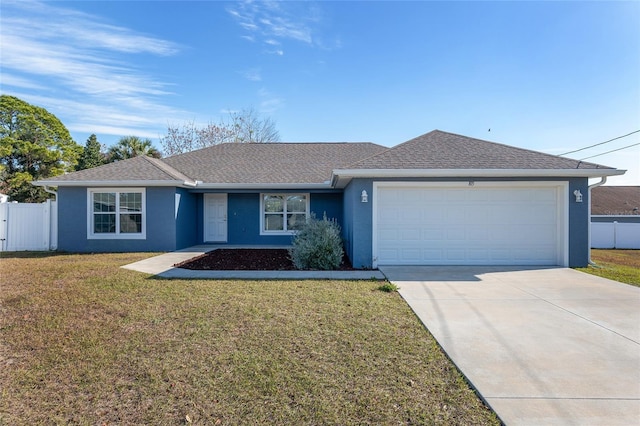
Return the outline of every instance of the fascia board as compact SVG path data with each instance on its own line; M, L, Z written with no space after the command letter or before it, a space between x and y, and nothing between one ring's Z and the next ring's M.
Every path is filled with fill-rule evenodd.
M38 186L65 187L128 187L132 186L141 187L196 187L195 183L186 181L177 180L173 181L163 180L130 180L86 181L67 181L45 180L43 181L35 181L31 184Z
M298 190L299 189L329 189L333 187L328 183L271 183L261 184L239 183L206 183L198 182L196 188L201 189L256 189L260 190L275 189L279 190L292 189Z
M411 177L586 177L591 178L607 176L615 176L624 174L627 170L611 169L337 169L333 171L332 181L336 182L338 178L371 178L396 177L400 178Z

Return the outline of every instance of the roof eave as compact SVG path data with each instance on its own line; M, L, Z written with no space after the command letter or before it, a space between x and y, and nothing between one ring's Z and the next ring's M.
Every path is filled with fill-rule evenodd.
M459 177L474 177L478 178L485 177L489 178L498 177L579 177L592 178L608 176L615 176L624 174L627 170L613 169L336 169L333 172L331 181L334 187L339 187L341 182L345 183L354 178L398 178Z
M206 183L197 181L197 189L236 189L240 190L253 189L265 190L272 189L277 190L292 189L296 190L301 189L330 189L332 187L329 181L322 183L259 183L261 184L253 183Z
M61 180L44 180L31 182L33 185L40 186L65 187L179 187L192 188L196 186L195 182L176 180L93 180L71 181Z

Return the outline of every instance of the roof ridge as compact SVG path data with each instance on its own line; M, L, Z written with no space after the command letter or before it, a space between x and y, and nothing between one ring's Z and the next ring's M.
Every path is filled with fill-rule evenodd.
M438 132L443 133L447 133L449 132L445 132L435 129L434 130L400 143L391 147L388 147L386 150L376 154L374 154L366 158L358 160L358 161L349 165L349 166L353 166L357 165L357 164L384 154L390 151L400 147L413 141L416 139ZM456 134L449 133L449 134L455 135ZM462 136L461 134L456 136Z
M438 130L437 129L418 137L426 136L431 133L437 132L482 142L487 143L498 145L509 148L528 152L542 155L550 157L570 160L578 162L576 168L580 168L580 164L595 166L595 168L611 168L606 166L596 163L587 162L568 157L546 153L541 151L537 151L532 149L526 148L510 145L504 143L491 141L483 139L472 137L450 132Z
M386 148L385 150L375 154L373 154L367 157L360 159L357 161L346 166L348 168L352 167L356 165L361 162L371 159L388 152L394 147L384 147ZM383 147L385 146L380 145L379 146ZM375 144L373 145L377 145L379 144Z
M342 142L247 142L243 143L239 142L225 142L199 148L165 157L165 159L169 160L199 152L212 149L218 149L221 147L231 146L235 145L242 146L273 145L372 145L383 146L372 142L363 142L344 141Z
M143 158L149 162L154 166L165 173L177 180L181 180L181 181L194 183L195 180L185 175L176 169L166 163L160 159L154 158L144 155Z

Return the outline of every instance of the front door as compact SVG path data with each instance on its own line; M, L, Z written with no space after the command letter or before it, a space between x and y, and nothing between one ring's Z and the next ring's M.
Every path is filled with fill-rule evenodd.
M227 242L227 194L204 194L204 242Z

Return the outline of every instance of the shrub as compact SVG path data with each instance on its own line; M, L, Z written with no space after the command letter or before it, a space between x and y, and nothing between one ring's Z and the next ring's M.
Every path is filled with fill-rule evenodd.
M308 221L299 230L293 240L293 247L288 251L294 266L298 269L331 270L336 269L340 266L344 254L340 232L340 227L335 222L327 220L326 214L321 221L312 214Z
M400 288L394 284L389 282L388 282L384 284L379 286L378 289L379 290L385 292L392 293L390 292L395 292Z

